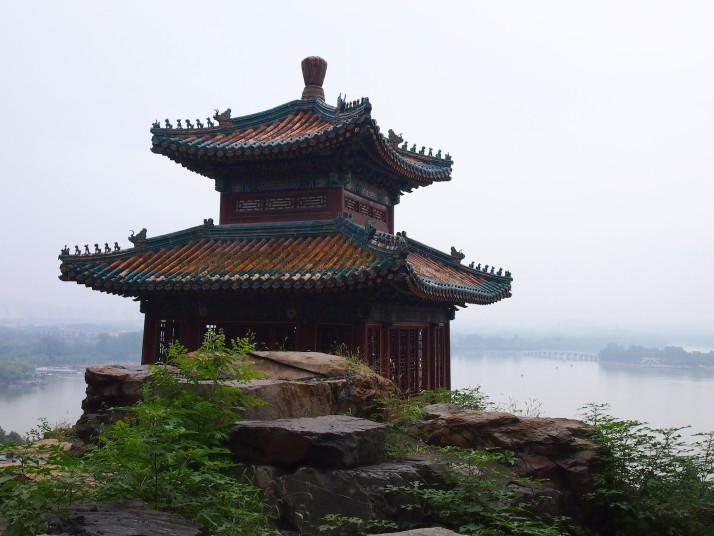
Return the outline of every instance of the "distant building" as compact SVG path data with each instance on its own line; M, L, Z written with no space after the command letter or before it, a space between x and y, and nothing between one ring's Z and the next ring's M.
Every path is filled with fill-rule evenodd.
M511 273L460 264L464 256L453 247L450 254L437 251L394 229L394 209L405 192L451 178L452 159L449 154L408 143L390 130L385 138L371 114L373 105L365 98L350 102L338 97L337 106L326 105L322 87L327 65L320 57L307 57L302 64L305 85L302 98L259 113L233 119L230 109L202 120L155 123L152 129L152 150L213 181L220 196L220 219L217 226L210 219L193 228L149 239L145 230L130 237L134 248L120 251L105 246L73 253L66 247L61 256L61 279L140 301L145 318L142 363L161 361L169 344L177 339L190 349L197 348L207 327L221 328L229 338L251 334L261 348L332 352L339 346L359 355L375 370L395 381L404 390L413 392L450 385L449 323L458 305L494 303L511 295Z

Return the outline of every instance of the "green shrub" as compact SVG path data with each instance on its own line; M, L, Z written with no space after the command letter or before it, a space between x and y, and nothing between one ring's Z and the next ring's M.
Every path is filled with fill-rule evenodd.
M257 376L242 358L250 347L246 340L234 340L228 348L223 335L209 330L200 349L189 355L181 345L175 344L168 351L172 367L157 364L145 386L142 401L135 406L124 408L125 418L106 428L81 460L68 454L53 450L47 458L37 457L30 448L20 456L22 463L19 467L12 466L0 472L0 519L7 523L6 535L32 535L41 530L44 514L77 500L141 499L154 508L175 513L201 524L212 534L260 534L272 532L270 520L261 492L242 478L224 445L228 435L228 425L236 419L235 412L259 401L242 393L236 386Z
M465 534L484 535L554 536L567 533L561 527L563 520L535 514L534 504L528 502L505 484L516 479L509 468L516 460L515 453L508 451L483 451L453 447L436 447L427 445L412 433L411 425L422 417L424 407L431 404L446 403L459 405L465 409L485 411L497 409L496 405L481 391L480 387L457 390L438 389L409 396L398 394L382 402L384 419L389 423L384 454L390 457L401 458L413 453L428 454L446 464L448 481L444 487L427 487L416 481L409 487L389 487L386 492L407 493L417 498L428 522ZM524 484L529 484L528 480L520 480ZM358 525L362 531L367 527Z
M64 419L54 423L50 424L46 418L40 417L36 426L31 429L27 435L26 441L31 442L46 439L55 439L59 441L71 441L77 438L73 426L68 420Z
M565 520L552 518L544 514L537 514L534 506L537 502L525 500L505 484L515 480L507 466L515 463L515 456L511 451L479 450L454 447L444 447L439 450L448 469L448 483L442 487L426 487L417 481L407 488L388 488L388 491L406 492L418 498L427 523L451 529L461 534L484 536L508 535L531 536L554 536L569 534L561 526ZM524 484L530 481L521 479Z
M334 343L331 347L330 352L331 354L345 358L347 362L348 368L351 371L360 374L368 374L374 372L364 360L360 356L360 351L359 347L355 352L350 351L348 347L345 343Z
M0 521L6 525L4 536L26 536L41 533L45 527L45 514L87 497L89 492L81 460L57 445L38 446L27 443L6 451L7 455L18 463L0 469Z
M496 408L487 395L481 392L479 385L478 387L455 390L440 388L436 390L424 390L417 394L411 395L397 392L390 398L380 401L380 405L383 413L382 418L390 423L398 425L407 425L416 421L421 417L423 408L429 405L444 403L455 404L470 410L487 410Z
M619 420L607 414L607 406L593 404L583 408L585 421L593 427L592 439L598 444L600 469L595 478L596 489L589 497L604 513L606 533L628 536L644 534L677 536L714 534L714 432L696 435L697 440L692 444L685 443L681 433L684 428L656 429L636 420Z

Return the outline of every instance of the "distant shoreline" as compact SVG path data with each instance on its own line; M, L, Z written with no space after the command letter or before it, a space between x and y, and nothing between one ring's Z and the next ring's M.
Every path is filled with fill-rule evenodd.
M0 386L5 387L15 388L28 387L35 387L47 384L46 380L34 379L32 380L0 380Z
M597 360L599 365L630 368L655 369L673 369L694 370L710 372L714 372L714 366L710 366L695 364L646 364L629 362L613 361Z

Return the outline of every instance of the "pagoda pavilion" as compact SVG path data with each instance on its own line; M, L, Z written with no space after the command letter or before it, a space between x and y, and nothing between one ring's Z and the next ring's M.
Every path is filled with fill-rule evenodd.
M450 386L449 324L457 308L470 304L490 304L511 296L511 273L462 263L464 255L452 247L451 253L440 252L394 230L394 209L403 194L438 181L450 181L453 162L449 154L409 145L391 131L384 136L372 115L372 104L365 98L351 102L338 97L336 107L326 104L322 85L328 64L320 57L307 57L302 63L305 86L301 98L254 115L232 118L230 109L206 119L152 125L152 150L213 181L220 196L220 218L217 226L210 218L195 227L161 236L147 237L146 229L129 237L133 247L121 251L118 245L61 251L60 279L137 300L145 316L142 363L161 362L170 343L177 339L190 350L198 347L207 328L222 329L229 338L250 334L263 349L332 352L339 347L358 354L374 369L409 392Z

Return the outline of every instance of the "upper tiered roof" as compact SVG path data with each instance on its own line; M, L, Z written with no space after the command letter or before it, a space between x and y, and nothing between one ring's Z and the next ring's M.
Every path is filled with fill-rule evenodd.
M206 177L222 180L238 177L257 162L291 161L309 159L316 162L332 159L340 166L344 165L346 151L363 155L371 168L371 176L377 183L391 191L400 193L438 181L450 180L452 161L450 155L425 147L411 146L392 131L385 137L371 114L372 106L367 98L349 102L339 97L336 107L326 104L321 86L327 64L321 58L311 57L302 62L306 86L302 98L263 112L232 119L230 109L214 115L215 124L208 117L205 126L201 121L179 120L173 125L167 118L163 126L155 121L152 130L152 151L161 154Z
M78 282L99 291L131 297L145 297L167 293L176 294L204 293L235 294L281 290L316 292L340 291L392 283L420 300L456 304L489 304L510 296L511 282L510 272L503 275L461 265L459 256L447 255L401 235L393 235L357 225L348 217L340 215L332 222L306 222L251 225L213 225L209 219L204 225L150 239L132 237L136 247L124 251L71 255L66 249L61 256L61 280Z

